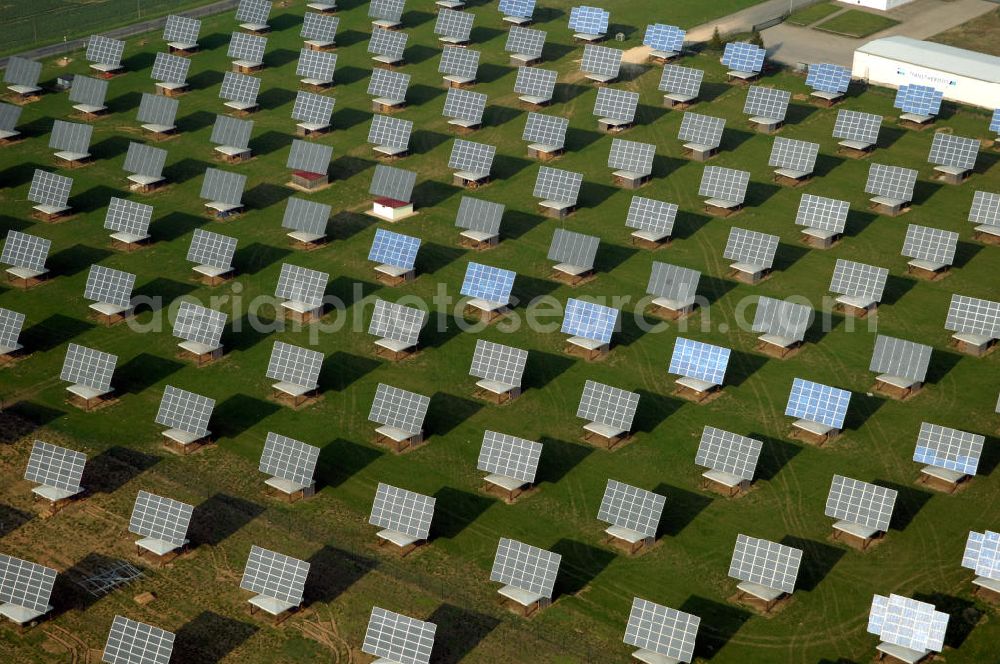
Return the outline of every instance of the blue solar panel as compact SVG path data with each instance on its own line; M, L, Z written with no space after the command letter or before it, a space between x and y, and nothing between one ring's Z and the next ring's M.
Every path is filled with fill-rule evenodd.
M921 427L913 458L914 461L970 475L976 475L983 448L984 436L924 422Z
M470 262L468 265L461 291L462 295L477 298L496 303L508 303L516 273L512 271Z
M851 73L849 69L842 66L826 63L809 65L806 84L814 90L831 93L842 93L847 91L851 80Z
M995 132L1000 133L1000 109L996 109L993 113L989 128L989 130Z
M748 72L758 72L762 70L766 51L757 46L746 42L731 42L726 45L721 63L733 70Z
M590 34L604 34L608 28L610 15L607 11L594 7L583 6L571 8L569 21L569 28L579 33Z
M618 310L609 307L571 298L567 301L564 319L561 330L564 333L605 343L610 342L618 317Z
M849 391L824 385L797 378L793 382L785 412L786 415L840 429L843 425L851 395Z
M652 24L647 26L643 41L643 44L656 50L665 51L673 51L678 52L682 50L686 32L676 26L661 24Z
M369 260L401 268L412 269L414 265L417 252L420 245L420 239L396 233L382 229L377 229L368 258Z
M952 458L947 458L941 455L938 450L918 445L915 449L913 459L915 462L922 463L937 467L964 473L968 475L975 475L978 467L979 457L974 457L959 455Z
M535 7L535 0L500 0L497 10L506 16L531 18Z
M685 377L699 379L717 385L722 385L726 371L731 351L730 349L688 339L682 337L678 337L675 344L668 371Z
M923 115L936 115L939 111L943 93L929 86L909 84L901 86L898 90L893 106L907 113Z

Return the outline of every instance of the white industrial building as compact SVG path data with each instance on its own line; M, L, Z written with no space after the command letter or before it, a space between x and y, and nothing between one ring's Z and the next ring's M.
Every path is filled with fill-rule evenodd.
M842 4L858 6L886 11L904 5L914 0L838 0Z
M940 44L899 36L893 36L870 41L854 51L852 72L853 78L864 80L872 84L896 88L907 83L931 86L943 92L944 99L993 110L1000 107L1000 57Z

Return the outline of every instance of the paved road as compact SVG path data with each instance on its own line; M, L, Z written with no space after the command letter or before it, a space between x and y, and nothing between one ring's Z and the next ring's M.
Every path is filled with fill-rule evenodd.
M749 31L753 26L764 23L788 12L790 8L797 9L810 4L814 4L818 0L766 0L766 1L740 11L690 29L687 33L687 41L701 42L708 41L711 37L716 26L722 34Z

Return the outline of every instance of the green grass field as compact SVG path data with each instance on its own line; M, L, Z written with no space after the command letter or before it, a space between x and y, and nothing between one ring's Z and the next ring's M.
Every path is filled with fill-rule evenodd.
M803 9L794 12L787 17L786 22L794 25L803 26L808 26L842 9L843 7L827 2L815 4Z
M862 38L883 31L896 25L900 22L888 17L860 10L849 10L819 24L815 29L856 38Z
M4 286L0 306L26 313L27 358L0 370L3 421L0 550L71 572L100 556L135 559L126 521L138 489L151 490L204 507L191 555L106 598L92 601L64 582L55 594L56 617L24 635L0 628L0 660L21 663L82 662L87 649L101 648L115 613L177 631L178 662L356 662L372 604L439 623L437 662L628 662L631 650L620 642L634 595L700 615L699 661L803 664L869 662L878 639L864 630L872 593L895 593L931 601L952 616L944 657L951 664L991 662L1000 636L996 610L971 596L971 572L959 566L968 531L996 528L998 355L977 359L954 354L943 326L951 293L996 299L997 248L977 244L965 219L974 190L1000 188L995 153L981 153L978 172L960 188L937 184L925 159L932 135L898 129L889 91L870 89L843 105L888 116L874 161L920 168L914 210L897 220L867 213L863 189L869 164L837 157L831 133L836 113L795 100L782 135L821 143L818 178L801 191L777 188L767 163L773 138L753 133L741 112L746 92L725 84L725 72L711 53L681 61L707 71L699 112L728 118L723 151L713 163L752 172L747 210L728 221L706 217L696 192L704 165L685 161L676 135L682 114L661 109L656 66L615 86L642 92L637 126L622 137L658 145L654 180L638 194L680 204L672 247L653 254L630 247L624 218L633 193L613 188L606 160L612 138L597 132L593 88L582 79L562 2L539 12L548 37L545 66L561 71L556 103L544 112L571 118L566 155L553 166L586 174L578 212L563 223L540 217L531 194L538 166L527 159L521 135L526 115L511 90L515 76L502 50L506 36L493 5L477 6L473 46L483 52L477 91L490 95L484 127L468 138L498 146L493 183L471 195L507 204L501 246L480 255L461 250L453 220L463 192L450 184L451 131L440 113L444 98L431 12L408 11L409 107L400 115L415 122L410 156L395 165L417 171L417 215L392 229L422 238L417 281L399 290L378 287L366 256L378 222L362 214L375 161L366 139L370 117L366 6L344 0L339 39L334 132L319 140L334 146L333 186L312 198L334 206L330 245L311 253L292 252L279 225L288 195L286 161L295 123L291 119L302 4L274 13L250 163L222 168L248 174L245 217L220 225L206 219L198 195L205 167L215 166L210 138L233 15L208 19L189 77L194 90L181 99L180 137L166 142L169 188L152 196L129 195L121 168L129 140L144 140L134 117L160 39L126 49L128 74L110 81L111 116L94 123L94 164L72 172L74 219L53 226L31 221L26 192L35 168L53 168L47 141L52 118L68 118L72 103L61 93L26 107L20 125L28 140L0 149L0 226L51 238L51 281L27 293ZM534 296L624 298L622 324L609 359L592 364L564 356L556 313L547 332L501 324L463 333L450 305L435 303L419 356L395 365L375 359L366 329L373 296L403 302L445 290L455 300L469 260L516 270L517 316ZM927 389L904 404L868 395L874 376L867 370L876 331L834 313L827 330L817 321L801 354L782 362L754 352L755 335L740 325L756 296L803 296L821 307L837 257L886 266L892 273L877 319L879 332L935 346ZM283 262L331 272L330 292L349 303L344 328L321 335L317 347L326 354L320 403L298 412L271 403L265 370L274 340L310 346L310 330L257 331L247 328L248 302L272 293ZM178 358L168 322L148 334L89 322L82 289L92 262L137 273L136 294L194 298L225 311L241 331L226 330L224 360L200 370ZM654 259L698 269L710 308L691 319L685 335L734 349L723 397L702 407L679 401L666 368L679 329L673 323L644 334L634 315ZM759 616L733 602L736 582L726 576L734 542L740 532L803 548L805 562L792 601L773 617ZM526 622L499 607L489 571L499 537L516 538L563 554L554 605ZM251 543L313 561L306 611L277 629L248 615L239 581ZM823 503L835 472L899 490L895 522L884 542L863 554L831 541ZM990 435L979 477L953 496L915 485L914 442L922 420ZM51 519L34 518L27 483L19 480L33 437L86 451L91 457L90 496ZM652 550L632 559L606 546L596 510L609 477L667 495L661 538ZM438 497L432 542L404 560L378 548L367 518L378 481ZM753 490L730 501L701 490L693 456L706 424L757 438L765 445ZM475 460L486 428L544 443L537 490L513 506L482 494ZM797 375L853 391L845 434L821 450L789 440L784 407L791 382ZM291 506L266 498L256 464L268 430L322 447L318 496ZM587 378L640 392L635 441L611 454L583 444L576 406ZM214 397L217 446L184 459L163 451L153 416L167 384ZM372 445L368 409L379 382L431 396L426 446L399 457ZM89 414L68 406L58 373L69 341L117 354L117 404ZM469 363L479 337L530 350L524 395L500 408L473 400ZM934 284L907 277L900 249L908 223L951 229L962 235L954 274ZM780 235L775 276L752 288L728 280L723 248L733 225ZM853 209L844 241L828 252L805 249L793 221L802 191L849 200ZM575 290L551 281L545 252L558 226L600 236L597 279ZM211 290L194 283L185 253L195 227L238 237L237 281ZM152 247L129 255L113 252L102 223L110 196L136 197L155 206ZM988 136L986 115L947 106L939 123L964 136ZM803 78L777 73L762 83L805 94ZM629 5L635 31L626 46L636 46L648 16ZM131 598L144 590L157 596L142 607ZM136 322L150 326L160 314L144 310ZM88 71L80 53L66 71ZM44 80L64 71L47 63Z

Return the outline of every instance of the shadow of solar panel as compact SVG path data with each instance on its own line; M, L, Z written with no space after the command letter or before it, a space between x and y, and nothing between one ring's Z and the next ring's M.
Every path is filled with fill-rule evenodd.
M477 174L489 174L496 151L496 146L459 139L455 139L448 164L449 168Z
M375 30L373 33L368 45L368 52L394 59L402 59L408 39L408 35L403 32L398 32L386 30Z
M72 178L36 169L30 185L27 198L30 202L57 207L63 207L67 205L69 196L73 182Z
M759 297L752 328L754 332L769 334L800 342L804 340L805 335L814 318L814 312L811 306L762 296Z
M583 174L542 166L539 170L533 192L533 196L547 200L553 200L575 205L583 179Z
M307 562L256 546L252 546L240 587L263 596L281 600L296 606L302 602L304 587L310 566Z
M484 436L477 463L478 470L511 478L530 484L534 482L542 447L540 443L492 431L486 430Z
M633 602L624 638L625 643L679 662L689 662L693 660L697 634L700 623L700 617L670 608L636 597Z
M395 487L379 482L369 521L371 525L403 533L420 541L428 538L436 500L435 498Z
M905 257L933 262L945 265L951 265L954 260L958 242L959 233L912 224L908 226L901 254Z
M457 88L450 88L447 93L443 109L443 116L474 123L481 123L488 95Z
M167 385L164 390L154 421L161 425L180 430L199 437L203 437L209 434L208 427L215 404L215 400L186 390Z
M212 347L218 347L227 318L225 313L210 309L185 301L180 304L176 314L173 329L173 336L179 338Z
M801 379L794 378L785 411L785 415L826 425L835 429L842 430L851 396L849 391Z
M377 229L369 255L368 260L412 270L421 241L420 239L396 233L382 229Z
M883 117L878 115L856 111L841 109L837 115L832 135L835 138L871 144L877 143Z
M328 273L285 263L282 266L275 292L276 297L305 304L314 307L320 307L323 303L323 299L329 278Z
M140 490L133 508L129 524L129 532L145 537L165 541L177 547L182 546L187 543L186 535L193 512L193 506L185 503Z
M156 57L151 71L150 78L156 81L182 84L186 82L187 76L189 70L190 62L187 58L172 55L164 52L156 53Z
M319 457L320 449L283 435L268 432L259 465L259 470L272 476L295 482L305 486L312 486L314 473Z
M953 332L987 336L994 338L1000 337L1000 302L974 298L953 293L946 319L945 329Z
M914 461L971 475L976 475L985 440L984 436L933 424L922 422L913 458Z
M514 87L514 91L519 94L547 99L551 98L558 75L557 71L528 67L519 67Z
M91 35L88 40L85 56L86 60L92 63L104 64L113 67L118 67L121 63L121 57L124 51L125 46L125 42L98 35Z
M593 340L605 344L609 343L616 327L619 311L613 308L584 301L577 299L571 298L567 300L561 332L575 336Z
M651 272L646 291L648 294L673 300L683 302L695 296L701 275L698 271L670 264L654 261L651 268Z
M545 31L517 26L512 26L509 31L507 40L505 44L505 51L509 53L515 53L524 55L533 58L541 58L547 34Z
M659 90L664 92L697 97L699 94L704 72L699 69L668 64L664 66L658 86Z
M305 12L303 19L303 25L299 36L307 40L327 41L331 42L335 41L340 19L337 17L311 12Z
M665 502L664 496L613 480L608 480L598 513L597 518L605 523L635 531L648 538L655 538Z
M49 603L57 575L56 570L34 563L0 553L0 602L7 603L37 612L45 613L52 609Z
M769 166L807 173L812 173L815 167L820 145L816 143L791 139L775 137L769 160Z
M496 381L511 386L520 387L528 356L528 351L480 339L476 344L469 374L480 379ZM538 445L539 451L542 446Z
M980 143L978 139L959 136L939 132L934 135L928 157L928 163L940 166L947 166L969 170L973 170L976 164Z
M395 22L399 21L404 10L405 0L371 0L369 8L368 16L372 18L385 20Z
M747 96L743 110L744 114L765 118L776 121L784 121L791 96L790 92L779 89L756 86L749 86Z
M231 263L237 244L237 239L201 229L195 229L192 238L187 255L187 260L201 265L206 265L222 269L227 269L231 267Z
M368 329L368 333L384 339L390 339L411 346L417 345L420 332L426 321L427 313L420 309L386 301L380 299L376 299L372 318Z
M669 236L672 232L678 209L676 204L656 200L633 195L626 219L626 227L638 230L643 230Z
M612 77L617 77L619 73L622 59L622 51L612 48L587 44L584 49L581 65L581 71L591 74Z
M721 62L725 66L733 70L745 72L760 72L763 67L766 51L758 46L745 42L729 42L725 47Z
M471 262L467 266L467 268L461 289L461 295L485 300L488 302L508 304L516 273L512 271Z
M275 342L265 375L269 378L288 383L313 389L317 386L323 360L324 353L282 342Z
M850 205L848 201L839 200L808 194L803 194L798 208L795 223L800 226L830 231L842 234L845 228Z
M874 595L868 624L867 631L881 637L882 641L923 653L932 650L938 651L943 650L949 615L936 611L933 605L896 595L884 596Z
M599 238L558 228L553 231L553 236L547 256L549 260L585 268L592 268L599 244Z
M932 353L932 347L884 335L877 335L869 370L876 373L905 378L920 383L924 382Z
M498 582L551 599L561 559L561 555L511 539L501 538L490 575L490 581Z
M505 205L489 201L462 196L456 218L456 227L492 234L498 234L505 209Z
M773 265L774 257L780 240L778 236L748 230L736 227L732 227L730 232L724 252L724 257L730 260L756 265L768 269Z
M134 274L95 264L91 266L85 285L84 298L93 301L111 304L121 307L130 307L132 292L136 277Z
M936 115L940 110L940 105L944 94L933 87L913 84L899 86L893 106L907 113L923 115Z
M302 49L297 63L296 75L326 83L332 83L337 61L337 55L333 53L308 49Z
M806 85L817 91L832 93L842 93L847 92L851 78L851 71L846 67L825 63L808 65Z
M200 198L210 201L217 201L233 205L240 205L246 181L246 175L211 168L205 170L205 175L200 193Z
M726 123L726 119L686 112L682 117L681 125L678 134L678 139L684 141L706 146L710 148L718 148L721 143L722 134Z
M758 440L706 425L703 430L695 459L695 464L702 467L734 475L744 481L752 481L763 444Z
M368 418L372 422L392 427L414 434L421 432L428 407L431 399L425 396L380 383L379 382Z
M76 75L73 79L72 85L69 94L69 100L81 104L96 106L103 106L105 101L108 88L108 81L80 75Z
M228 101L233 101L248 104L255 104L260 87L261 80L251 76L232 72L224 72L224 77L220 88L219 97Z
M410 75L384 69L373 69L367 92L370 95L395 100L404 100L410 80Z
M271 10L271 3L267 0L240 0L236 13L236 20L241 21L258 24L266 24Z
M285 166L296 171L303 171L309 173L327 174L333 154L333 147L328 145L294 139L292 143L289 155Z
M55 119L48 146L53 149L84 154L88 152L93 130L93 126L77 123L72 123Z
M639 94L635 92L624 91L606 87L598 88L598 90L593 112L595 116L611 118L620 122L633 122L639 100Z
M837 259L829 290L837 294L854 297L866 297L877 301L881 299L888 276L888 269L841 259Z
M610 13L600 8L588 6L571 7L568 25L570 29L579 33L595 35L604 35L608 29Z
M441 58L438 69L439 73L471 79L476 78L480 57L480 52L471 49L445 48L442 52Z
M0 252L0 262L11 266L27 268L40 271L44 270L44 264L51 246L50 240L12 230L7 235L2 252Z
M675 374L708 382L714 385L722 385L731 353L730 349L692 340L679 336L676 341L668 369L669 373Z
M522 135L523 140L560 149L564 146L565 137L569 122L568 118L557 116L552 116L535 113L528 113L525 128Z
M87 457L85 454L35 439L29 458L24 479L46 486L75 492L80 490L80 485Z
M728 575L733 578L789 593L793 592L802 556L802 550L766 540L754 538L739 534L737 539Z
M193 44L197 43L200 31L201 21L198 19L176 15L171 15L167 17L163 34L163 40L170 42L177 42L187 44Z
M143 93L140 102L137 118L139 122L166 127L173 127L179 105L179 100L173 98Z
M839 475L834 475L827 498L824 514L833 518L863 525L881 531L888 530L898 491Z
M375 169L369 191L373 196L386 198L406 202L410 201L417 174L411 171L378 164Z
M130 142L123 167L125 172L156 178L162 177L162 172L167 156L166 150L135 142Z
M19 348L18 339L25 320L25 314L0 307L0 348L5 349L15 349Z
M305 91L298 91L290 118L295 120L323 125L329 125L336 99Z
M699 195L712 198L720 199L742 205L744 201L750 177L750 172L712 166L705 167L699 189Z
M68 347L60 375L60 379L69 382L90 387L96 390L109 390L112 376L118 359L116 355L71 343Z
M20 85L30 87L36 87L40 78L42 67L42 63L24 58L13 56L8 59L8 63L4 73L4 82L11 85Z
M388 662L398 662L398 664L426 664L430 661L436 629L436 625L386 610L376 606L372 611L362 646L362 651Z
M252 120L242 120L225 115L217 115L210 138L210 142L219 145L230 146L244 149L248 147L250 137L254 124Z
M994 580L1000 578L1000 533L987 530L983 533L972 531L969 534L963 555L962 566L974 570L977 575Z

